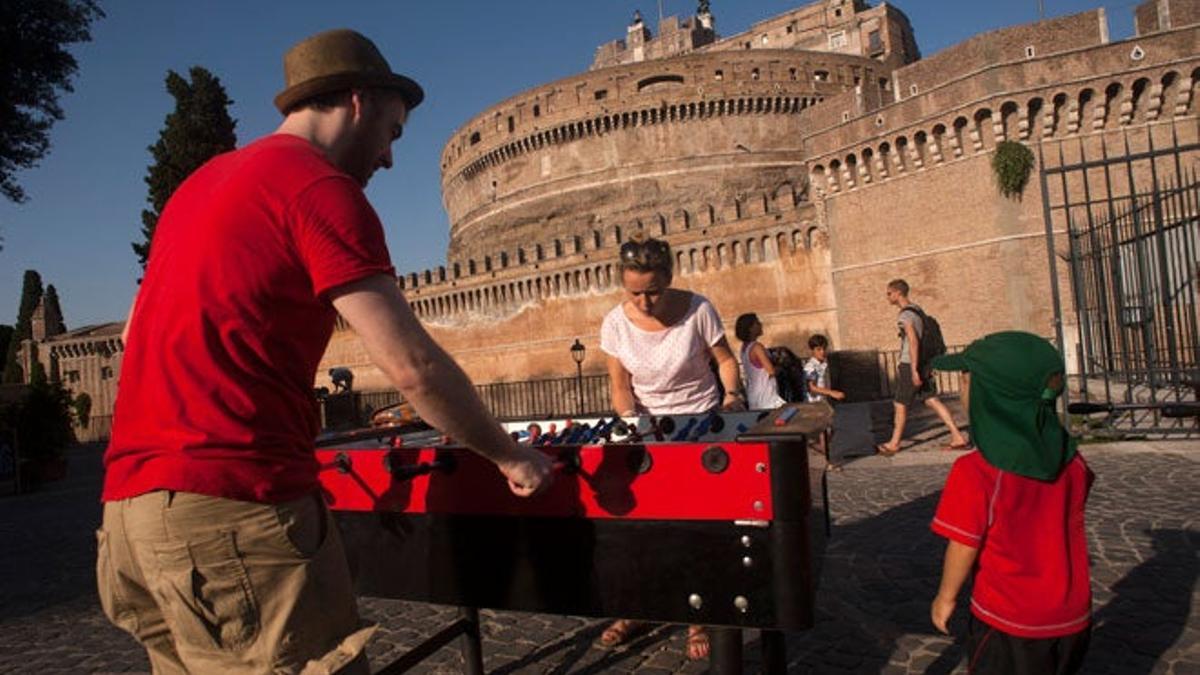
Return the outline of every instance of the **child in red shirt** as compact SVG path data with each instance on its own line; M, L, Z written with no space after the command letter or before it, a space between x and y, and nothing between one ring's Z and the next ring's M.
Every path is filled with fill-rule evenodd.
M1074 673L1080 669L1090 636L1091 600L1084 508L1093 476L1055 413L1055 401L1063 386L1063 363L1055 347L1042 338L1024 332L1002 332L977 340L961 353L935 358L933 368L969 372L966 401L977 450L957 459L950 473L931 528L948 540L940 589L930 608L933 624L945 634L959 591L970 573L975 570L967 644L968 672L1013 674Z

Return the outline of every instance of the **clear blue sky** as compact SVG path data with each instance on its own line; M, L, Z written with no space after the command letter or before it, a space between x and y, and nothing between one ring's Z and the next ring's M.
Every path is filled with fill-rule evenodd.
M308 34L335 27L356 28L374 39L395 69L421 81L428 95L395 147L396 166L375 176L367 192L384 222L393 260L400 272L418 271L444 263L449 223L441 205L439 163L442 146L456 128L484 108L532 86L587 70L597 45L621 37L634 9L640 9L652 27L657 27L658 0L383 1L266 0L100 0L108 16L93 24L93 41L73 48L80 65L74 92L61 99L66 118L52 129L52 149L37 168L17 174L30 199L21 206L0 199L0 324L15 322L23 270L34 269L58 289L68 328L123 319L140 270L129 244L140 234L140 212L145 207L148 152L174 103L162 84L168 68L184 73L193 65L205 66L221 79L232 99L239 145L272 131L281 119L270 102L282 85L281 59L288 46ZM981 32L1037 19L1038 0L973 1L937 0L897 0L893 3L910 17L922 53L927 56ZM752 23L808 3L803 0L712 0L719 34L727 36L747 29ZM1133 2L1106 5L1113 40L1131 36ZM1098 8L1094 0L1044 0L1046 17ZM665 14L692 15L696 0L661 0Z

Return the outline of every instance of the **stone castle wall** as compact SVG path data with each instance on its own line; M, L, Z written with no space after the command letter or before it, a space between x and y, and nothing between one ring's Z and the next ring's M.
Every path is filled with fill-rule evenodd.
M604 372L604 361L597 344L602 317L621 300L615 251L611 246L604 257L569 263L547 269L516 268L497 273L497 280L455 288L442 284L405 291L411 305L435 339L453 355L476 382L510 381L573 374L574 366L567 349L577 337L589 348L585 372ZM735 318L743 312L758 312L771 344L803 344L813 332L835 335L836 326L826 233L800 209L783 212L765 210L758 215L669 237L676 260L674 285L701 293L711 300L725 322L731 344L736 345L732 331ZM335 334L318 375L318 385L328 385L327 370L335 365L354 369L356 387L366 389L390 386L370 363L356 336L343 326Z
M1032 146L1042 167L1104 156L1136 155L1149 147L1186 147L1197 143L1197 86L1200 82L1199 25L1180 26L1109 45L1101 10L981 35L924 61L895 69L864 57L757 48L734 50L724 40L691 55L604 69L539 87L489 109L464 126L447 147L442 172L453 229L448 266L404 276L400 283L421 319L478 383L575 373L566 349L577 336L588 346L587 371L602 372L596 341L600 320L621 298L615 268L618 245L637 229L668 239L677 255L676 284L710 296L730 328L737 313L756 310L765 322L768 342L802 350L809 333L826 332L838 348L895 349L895 329L882 291L889 278L904 277L914 286L914 298L940 317L949 343L963 343L993 330L1017 328L1053 336L1055 323L1042 192L1036 169L1020 200L1000 197L989 165L997 143L1008 138ZM325 364L354 366L362 388L385 387L348 330L336 333ZM1046 186L1050 230L1061 235L1084 187L1073 178ZM1063 301L1070 302L1068 270L1058 262ZM1146 182L1149 168L1131 170L1132 183ZM1114 194L1130 188L1120 177L1107 183ZM1188 169L1196 163L1195 152L1183 156Z
M874 81L879 64L862 57L789 51L756 50L748 53L700 54L597 71L553 83L484 112L455 135L443 164L443 195L452 226L447 271L452 278L488 271L502 254L514 262L549 257L556 240L606 238L640 219L669 218L677 210L732 207L743 192L769 190L803 178L800 142L806 131L798 123L800 112L865 80Z
M1042 190L1035 173L1020 200L1000 197L989 165L996 143L1009 138L1033 146L1047 167L1106 157L1134 156L1149 149L1197 144L1197 86L1200 82L1200 57L1193 51L1200 29L1192 27L1118 43L990 65L812 136L806 142L814 191L823 204L831 239L832 266L840 329L848 347L876 347L895 342L895 328L877 317L888 311L882 299L884 286L890 278L903 277L914 287L914 298L939 317L949 342L961 343L995 330L1021 329L1052 336L1054 325ZM1083 200L1080 180L1049 184L1047 198L1050 207ZM1051 226L1063 247L1068 209L1052 210ZM1114 194L1129 194L1129 177L1122 175L1107 182ZM1148 163L1134 171L1133 182L1145 188L1151 179ZM1063 265L1059 266L1063 302L1070 303L1069 280ZM1178 174L1177 166L1158 166L1160 178ZM1189 166L1196 167L1197 153L1192 152ZM811 112L829 119L829 110Z

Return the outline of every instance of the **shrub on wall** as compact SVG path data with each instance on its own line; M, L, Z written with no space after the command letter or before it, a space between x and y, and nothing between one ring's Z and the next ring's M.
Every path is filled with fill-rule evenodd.
M1023 192L1024 188L1028 181L1034 162L1034 156L1031 150L1022 143L1007 140L999 143L992 159L992 166L1001 193L1006 197L1020 196Z

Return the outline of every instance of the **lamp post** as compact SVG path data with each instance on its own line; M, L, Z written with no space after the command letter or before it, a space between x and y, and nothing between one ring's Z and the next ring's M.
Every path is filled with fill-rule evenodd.
M586 349L577 337L570 348L571 356L577 367L577 414L583 414L582 377L582 362L584 361Z

